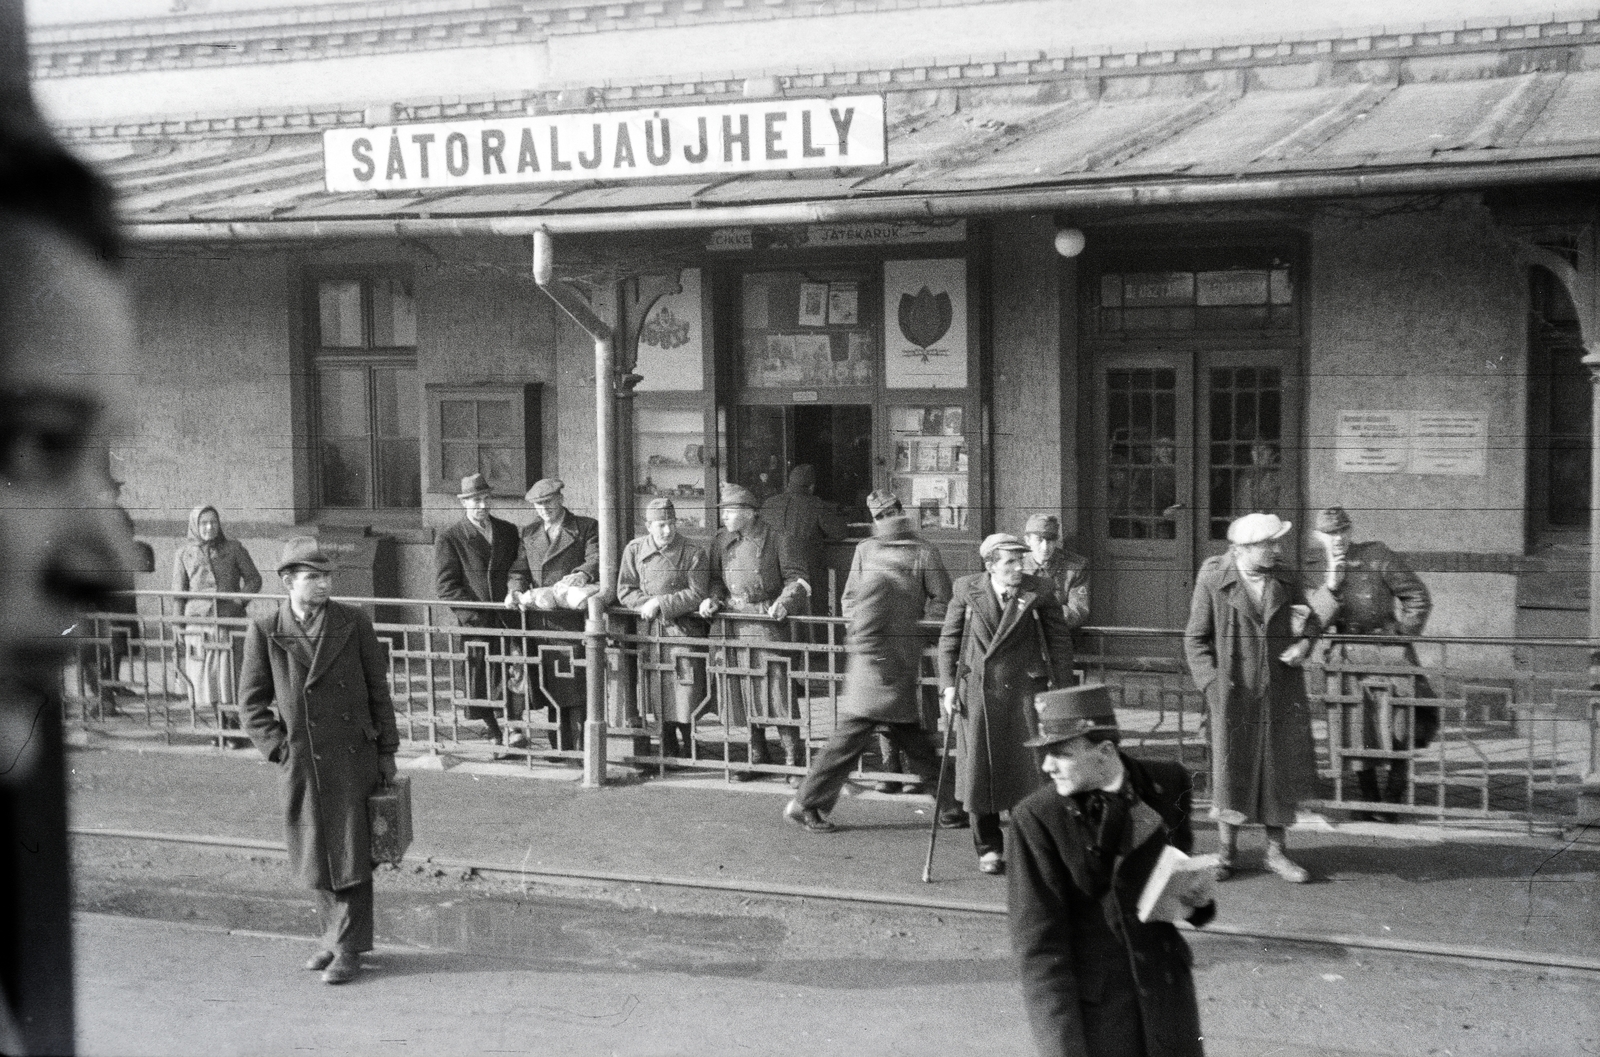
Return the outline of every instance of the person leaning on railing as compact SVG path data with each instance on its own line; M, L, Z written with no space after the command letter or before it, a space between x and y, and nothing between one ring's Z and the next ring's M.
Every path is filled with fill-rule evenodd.
M706 549L678 534L675 506L669 498L655 498L648 504L645 514L647 533L629 542L622 554L617 575L617 594L619 603L637 611L651 633L667 638L682 637L704 638L710 633L707 621L698 615L699 606L710 594L710 560ZM662 718L662 755L692 758L694 710L706 697L706 657L703 649L677 645L662 650L662 659L673 666L671 672L651 681L652 688L660 688L656 703Z
M181 601L183 616L239 619L246 616L245 603L233 599L205 597L213 594L258 593L263 585L261 575L244 544L225 535L217 508L203 503L190 511L187 538L174 554L172 590L191 593ZM235 681L243 659L243 638L234 641L230 626L213 623L194 623L185 628L185 673L194 689L195 703L202 706L231 705L235 700ZM224 721L237 726L230 715Z

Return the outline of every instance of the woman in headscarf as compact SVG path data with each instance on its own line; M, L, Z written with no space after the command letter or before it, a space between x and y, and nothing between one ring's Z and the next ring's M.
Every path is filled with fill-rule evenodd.
M257 593L263 580L249 553L240 542L225 537L217 509L205 503L191 510L187 539L174 556L173 591L194 593L181 600L183 615L237 619L242 630L246 610L243 601L223 598L205 598L204 594ZM231 625L219 623L198 623L185 628L185 672L194 688L197 705L227 705L235 702L234 678L242 659L242 639L233 639ZM231 641L231 649L222 647Z

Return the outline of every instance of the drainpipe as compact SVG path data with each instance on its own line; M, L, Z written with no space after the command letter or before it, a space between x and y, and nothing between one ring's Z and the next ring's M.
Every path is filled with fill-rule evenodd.
M542 228L532 231L532 270L536 285L594 340L594 372L596 388L596 449L598 482L599 562L599 593L589 599L585 626L587 715L584 726L584 787L599 787L605 783L607 744L605 705L606 624L605 601L614 593L618 554L614 514L618 507L613 463L614 405L610 388L614 374L615 347L613 329L599 318L581 296L565 285L554 281L554 260L550 232Z

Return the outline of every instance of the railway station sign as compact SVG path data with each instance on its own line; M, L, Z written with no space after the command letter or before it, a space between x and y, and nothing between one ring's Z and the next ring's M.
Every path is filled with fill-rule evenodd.
M884 165L888 161L884 97L865 95L822 99L782 99L617 111L589 112L329 130L324 133L325 182L330 192L393 191L798 171Z

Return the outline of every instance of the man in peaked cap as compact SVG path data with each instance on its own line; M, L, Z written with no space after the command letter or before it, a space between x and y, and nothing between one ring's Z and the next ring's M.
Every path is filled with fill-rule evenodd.
M1088 559L1064 548L1061 542L1060 518L1053 514L1033 514L1026 522L1023 537L1030 552L1024 563L1024 572L1048 578L1052 581L1069 627L1074 629L1089 623L1090 593Z
M515 525L492 515L492 489L483 474L477 472L462 479L458 498L465 516L438 534L434 549L437 595L442 601L502 604L509 590L509 574L519 552L519 534ZM466 664L467 697L479 701L498 697L504 684L502 664L488 662L488 656L503 653L504 639L496 634L461 634L460 640L468 658ZM506 627L508 614L503 609L461 608L452 611L461 628L496 630ZM491 705L469 706L468 716L485 721L491 742L502 742L498 708ZM526 738L518 734L508 743L515 747L526 747Z
M1339 642L1329 648L1338 670L1328 673L1329 693L1361 700L1359 723L1350 725L1345 751L1354 768L1361 800L1400 803L1406 798L1410 761L1402 758L1362 757L1362 751L1409 752L1429 746L1439 727L1438 708L1430 706L1394 706L1394 699L1433 698L1435 694L1426 675L1388 673L1420 665L1414 648L1408 641L1390 644ZM1431 596L1425 584L1401 557L1380 541L1354 542L1354 526L1343 506L1331 506L1319 512L1314 528L1319 554L1308 566L1305 582L1312 610L1327 629L1352 635L1411 637L1422 633L1432 609ZM1354 818L1394 823L1395 815L1358 813ZM1377 770L1386 764L1389 773L1380 789ZM1363 667L1379 668L1381 674L1369 674Z
M1033 694L1073 683L1071 636L1050 581L1021 572L1027 546L1013 534L991 534L979 548L986 570L956 580L938 645L941 703L957 732L956 795L971 817L979 871L991 874L1004 873L1004 837L999 816L1038 787L1038 770L1024 741L1034 733Z
M1212 749L1213 814L1219 825L1221 876L1226 877L1234 867L1240 825L1264 824L1267 836L1266 868L1291 883L1306 883L1310 874L1286 854L1285 838L1300 801L1315 794L1318 775L1305 682L1300 669L1321 629L1318 619L1309 613L1301 583L1280 566L1281 542L1293 527L1273 514L1251 513L1237 519L1228 527L1229 552L1206 559L1197 576L1184 641L1186 662L1196 686L1207 698ZM1295 609L1308 613L1303 630L1296 628Z
M332 564L313 537L297 537L287 541L277 570L289 596L276 612L253 619L247 628L239 691L242 723L259 751L280 768L290 866L303 885L316 891L322 942L304 967L321 971L324 983L337 984L356 978L361 968L359 956L373 947L373 882L367 798L381 783L394 778L398 735L389 689L387 658L368 617L360 609L330 600Z
M1012 809L1008 912L1010 935L1019 966L1025 1004L1038 1051L1044 1057L1199 1057L1204 1050L1188 945L1170 921L1141 921L1137 911L1142 892L1166 846L1188 854L1192 847L1190 774L1178 763L1136 760L1119 752L1120 732L1106 686L1090 685L1045 692L1035 697L1040 733L1025 743L1043 754L1042 770L1052 783L1030 794ZM1198 873L1178 897L1190 924L1204 925L1215 916L1210 872Z
M951 595L951 581L938 549L919 535L915 535L913 575L920 585L923 620L942 621ZM865 572L874 567L883 545L875 534L856 546L842 593L841 613L848 622L859 599ZM889 520L905 516L902 505L895 493L876 489L867 496L866 504L876 527ZM878 742L883 768L888 771L904 772L908 761L902 760L887 734L879 733ZM938 711L937 692L930 689L923 695L922 718L925 728L931 731L936 728ZM878 791L888 793L922 791L914 784L903 789L898 782L882 782L877 787Z

